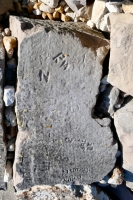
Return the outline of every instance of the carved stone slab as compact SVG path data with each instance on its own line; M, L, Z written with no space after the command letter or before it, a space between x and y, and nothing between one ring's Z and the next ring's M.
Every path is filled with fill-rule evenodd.
M18 38L19 46L18 77L18 82L16 98L16 109L19 128L16 144L16 151L14 167L14 181L16 189L20 190L28 188L34 185L48 184L53 185L57 183L66 184L71 184L75 179L82 183L90 183L98 181L102 178L114 167L117 145L112 146L113 138L111 131L109 127L102 127L92 118L93 112L93 108L96 102L96 97L102 72L102 67L100 63L107 52L108 41L100 34L91 30L83 24L66 23L46 21L38 21L19 18L11 17L10 22L13 35ZM15 29L12 27L15 23Z
M4 179L5 168L6 160L6 148L4 143L4 139L3 124L2 115L3 117L3 77L5 69L5 51L3 45L1 32L0 35L0 189L7 189L5 188Z

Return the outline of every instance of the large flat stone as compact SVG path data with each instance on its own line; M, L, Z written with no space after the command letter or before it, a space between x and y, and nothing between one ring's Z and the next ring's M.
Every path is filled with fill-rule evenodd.
M35 185L48 184L53 185L57 183L66 184L71 184L73 180L77 180L81 183L90 183L98 181L102 178L114 167L117 145L113 145L113 136L109 127L101 127L92 117L93 108L96 102L96 97L102 73L102 61L108 51L108 41L104 38L102 34L95 31L90 30L87 26L82 23L65 23L50 21L32 20L15 17L10 17L10 24L13 36L17 37L19 49L18 72L18 83L16 97L16 109L19 131L16 142L15 160L14 167L14 183L17 190L25 189Z
M132 28L133 24L133 15L129 14L110 13L111 33L111 45L110 58L109 69L108 82L109 82L114 86L118 88L124 92L133 96L133 89L132 85L133 69L132 55L133 47L133 38L132 40L133 30Z
M114 121L117 133L121 143L123 152L123 168L125 169L124 173L125 175L125 179L127 182L127 186L133 189L133 158L132 160L133 154L133 122L132 124L133 118L133 100L132 100L129 102L123 107L116 112L115 111L114 117Z
M3 116L3 79L4 81L3 77L5 69L5 51L3 45L1 32L0 35L0 187L1 189L5 189L4 178L5 167L6 161L6 149L4 141L5 140L4 136L3 127L3 118L2 120Z

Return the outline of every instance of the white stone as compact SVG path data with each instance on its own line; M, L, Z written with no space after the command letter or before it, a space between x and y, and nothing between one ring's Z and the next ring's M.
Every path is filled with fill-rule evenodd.
M94 4L93 5L92 13L91 20L93 23L97 23L108 11L106 7L105 1L103 1L95 0Z
M97 29L99 29L106 32L110 32L110 26L109 13L105 14L107 15L103 15L105 16L99 20L96 24Z
M47 5L51 7L49 8L56 8L58 5L59 0L42 0L40 1Z
M76 14L73 12L68 12L65 14L71 18L71 20L73 20L74 21L76 17Z
M39 6L40 11L51 13L55 12L54 11L54 9L47 5L43 3Z
M9 28L6 28L5 27L4 32L6 36L10 36L11 34L11 32Z
M71 11L70 10L70 7L67 5L64 6L64 11L67 12Z
M13 175L12 163L8 160L6 165L4 177L4 182L8 182L12 179Z
M110 13L111 12L112 13L113 12L117 13L121 13L122 11L122 6L120 5L110 4L110 2L108 2L107 1L106 6Z
M33 11L33 14L36 15L41 15L41 11L38 9L37 9Z
M14 103L15 95L15 88L12 86L5 86L4 91L4 95L3 99L5 103L5 106L10 106Z
M95 28L95 23L93 23L90 19L89 21L88 19L87 24L90 28Z

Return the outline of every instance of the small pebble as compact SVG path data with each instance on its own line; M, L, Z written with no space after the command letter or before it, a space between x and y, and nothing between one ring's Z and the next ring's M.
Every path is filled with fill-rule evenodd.
M11 58L13 55L14 50L17 46L17 39L15 37L11 36L4 36L3 39L3 43L7 53L8 58Z
M64 6L64 11L67 12L69 12L71 10L69 6L67 5Z
M54 19L52 14L50 13L46 13L49 20L53 20Z
M9 28L5 28L4 30L5 36L11 36L11 32Z
M90 19L89 21L88 19L87 24L90 28L95 28L96 27L95 23L93 23Z
M55 11L53 14L53 18L55 19L59 19L60 17L60 16L59 12Z
M3 99L5 103L5 106L13 106L13 105L15 98L15 88L12 86L5 86L4 89L4 95Z
M55 8L55 11L61 13L65 12L64 11L64 8L62 6L58 6L60 7Z
M33 11L33 14L36 15L41 15L41 11L38 9L37 9Z
M47 5L46 6L43 2L39 7L39 10L45 12L50 13L54 13L55 9L51 8Z
M42 18L45 19L47 18L47 13L46 12L42 12Z
M62 13L61 16L61 20L65 22L67 22L71 20L72 19L68 16Z
M11 125L12 126L16 126L17 125L16 116L12 106L7 106L9 107L5 107L5 116L7 120Z
M12 179L13 175L12 162L8 160L6 164L5 172L4 177L4 182L8 182Z

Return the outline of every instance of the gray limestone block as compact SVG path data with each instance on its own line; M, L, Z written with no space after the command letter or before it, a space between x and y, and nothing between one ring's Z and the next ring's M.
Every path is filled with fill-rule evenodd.
M92 111L95 104L102 73L101 57L97 57L97 51L100 56L100 49L106 56L106 51L104 51L108 45L108 41L104 38L102 34L92 30L82 23L65 23L50 21L32 20L16 17L10 17L10 24L13 36L18 37L18 53L19 57L17 73L18 77L18 82L16 96L16 111L19 131L17 135L14 168L14 185L17 190L21 190L29 188L35 185L71 184L74 180L78 180L81 184L90 183L101 180L107 174L111 171L115 163L115 157L117 150L117 144L113 146L113 136L109 127L103 127L92 118Z
M5 189L5 184L3 183L4 181L4 176L6 160L6 149L5 145L3 141L4 140L3 123L2 117L3 115L3 78L5 67L5 51L3 45L1 32L0 35L0 189Z

